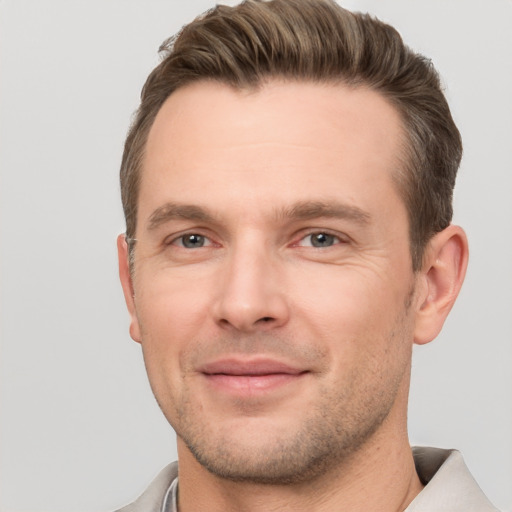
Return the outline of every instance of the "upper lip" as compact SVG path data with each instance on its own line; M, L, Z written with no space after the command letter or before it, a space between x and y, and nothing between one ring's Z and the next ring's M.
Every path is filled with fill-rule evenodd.
M277 360L267 359L245 360L234 358L227 358L213 361L205 364L200 368L200 372L209 375L221 374L237 376L254 376L276 374L288 374L293 375L303 373L305 370L298 368Z

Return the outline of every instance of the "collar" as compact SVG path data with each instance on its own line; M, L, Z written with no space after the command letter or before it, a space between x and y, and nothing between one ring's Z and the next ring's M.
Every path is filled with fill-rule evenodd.
M447 450L435 448L419 447L413 447L413 453L417 474L425 487L404 512L498 512L496 508L490 503L470 473L460 453L456 450Z

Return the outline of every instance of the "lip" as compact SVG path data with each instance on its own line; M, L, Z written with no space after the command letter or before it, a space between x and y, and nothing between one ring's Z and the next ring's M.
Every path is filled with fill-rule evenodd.
M244 360L229 358L207 363L200 368L200 372L204 375L208 383L213 386L216 390L238 395L255 395L271 391L301 380L308 371L277 360L265 359Z
M279 374L296 375L304 372L304 370L300 369L279 361L270 359L257 359L243 360L232 358L228 358L207 363L200 368L200 372L208 375L221 374L236 376L257 376L273 374Z

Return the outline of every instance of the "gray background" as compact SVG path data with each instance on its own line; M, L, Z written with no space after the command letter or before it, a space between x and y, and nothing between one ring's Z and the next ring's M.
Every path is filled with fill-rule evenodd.
M1 217L0 504L1 512L84 512L112 510L137 496L157 471L175 457L174 435L159 412L147 384L139 346L128 338L128 320L117 278L115 236L124 229L116 179L123 140L144 79L156 62L159 43L212 4L208 1L114 0L0 0L0 213ZM413 443L460 448L478 481L494 502L504 510L512 511L512 348L512 206L511 138L512 132L512 3L507 0L470 1L466 0L356 0L344 2L347 7L369 11L394 24L412 47L430 56L442 74L453 110L465 142L465 155L456 192L456 221L466 228L472 249L467 283L442 335L433 344L415 349L410 412L410 434Z

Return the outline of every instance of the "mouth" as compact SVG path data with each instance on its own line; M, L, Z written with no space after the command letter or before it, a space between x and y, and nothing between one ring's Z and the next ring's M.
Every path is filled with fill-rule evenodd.
M285 363L269 359L248 360L230 359L224 359L205 364L200 370L208 382L215 390L236 395L256 395L272 391L300 381L309 371L295 367Z

